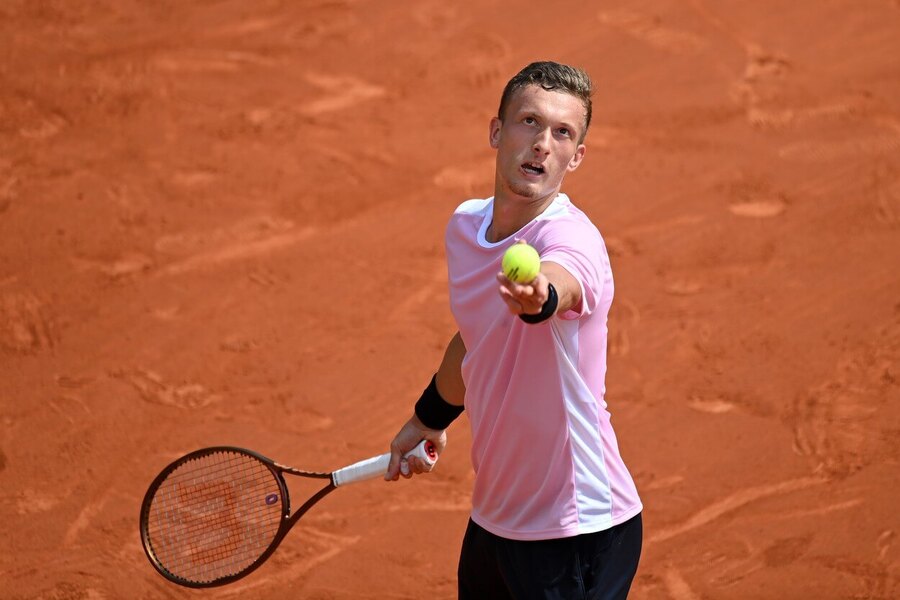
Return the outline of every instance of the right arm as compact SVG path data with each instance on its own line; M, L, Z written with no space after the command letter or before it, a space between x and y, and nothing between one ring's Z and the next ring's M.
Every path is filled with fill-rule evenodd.
M421 440L426 439L431 441L435 444L438 455L442 453L446 445L447 438L445 430L433 430L425 426L414 413L403 426L391 443L391 459L384 480L395 481L400 477L401 456L416 446ZM446 403L460 407L464 404L465 386L462 377L461 366L467 350L458 331L446 348L443 359L437 372L435 381L438 392ZM405 477L411 477L413 473L429 472L431 468L417 458L413 457L408 460L409 474Z

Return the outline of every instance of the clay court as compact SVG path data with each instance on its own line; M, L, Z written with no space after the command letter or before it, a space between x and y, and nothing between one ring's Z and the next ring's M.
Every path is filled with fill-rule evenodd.
M443 231L450 213L465 199L493 194L493 154L486 134L506 80L531 60L551 59L584 67L595 80L594 116L585 162L563 187L604 233L615 274L607 397L622 452L644 501L644 551L631 596L636 600L898 598L900 587L900 4L897 0L523 2L220 1L180 2L12 0L0 3L0 594L15 600L230 598L389 599L456 598L455 568L473 481L465 417L450 428L450 443L432 475L394 483L374 481L336 492L311 511L266 564L239 584L196 592L167 583L148 564L138 536L138 510L147 485L166 463L195 448L223 444L248 447L288 465L325 471L387 450L455 331L447 300ZM298 480L297 497L313 491Z

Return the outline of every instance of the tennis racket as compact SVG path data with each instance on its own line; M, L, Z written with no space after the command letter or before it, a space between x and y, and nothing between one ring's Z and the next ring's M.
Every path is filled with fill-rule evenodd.
M389 453L367 459L329 473L304 471L277 463L255 452L241 448L221 446L197 450L178 459L166 467L151 484L143 500L140 515L140 530L143 547L150 562L163 577L179 585L196 588L215 587L233 582L254 571L274 552L288 532L306 512L320 500L338 487L374 478L385 473L390 459ZM292 514L284 473L302 477L328 480L326 484ZM434 444L424 440L405 457L415 456L432 465L437 459Z

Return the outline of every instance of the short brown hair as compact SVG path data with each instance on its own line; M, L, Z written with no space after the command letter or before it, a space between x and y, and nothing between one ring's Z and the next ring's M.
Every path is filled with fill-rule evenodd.
M587 73L581 69L550 61L540 61L531 63L514 76L507 84L502 94L497 117L502 121L504 117L504 113L513 95L520 89L530 85L537 85L548 91L554 90L570 94L582 101L586 112L584 130L579 141L583 141L591 121L592 105L591 97L592 93L592 83Z

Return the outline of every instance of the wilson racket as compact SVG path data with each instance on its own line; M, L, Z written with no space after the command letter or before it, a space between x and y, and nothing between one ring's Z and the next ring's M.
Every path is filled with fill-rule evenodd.
M201 449L181 457L166 467L151 484L143 500L140 515L140 533L146 555L157 571L168 580L180 585L197 588L212 587L234 582L255 570L274 552L287 533L306 512L320 500L338 487L377 477L386 472L390 457L389 453L358 462L330 473L305 471L282 465L250 450L225 446ZM292 514L284 473L329 481ZM415 456L432 464L437 460L434 444L424 440L405 457Z

